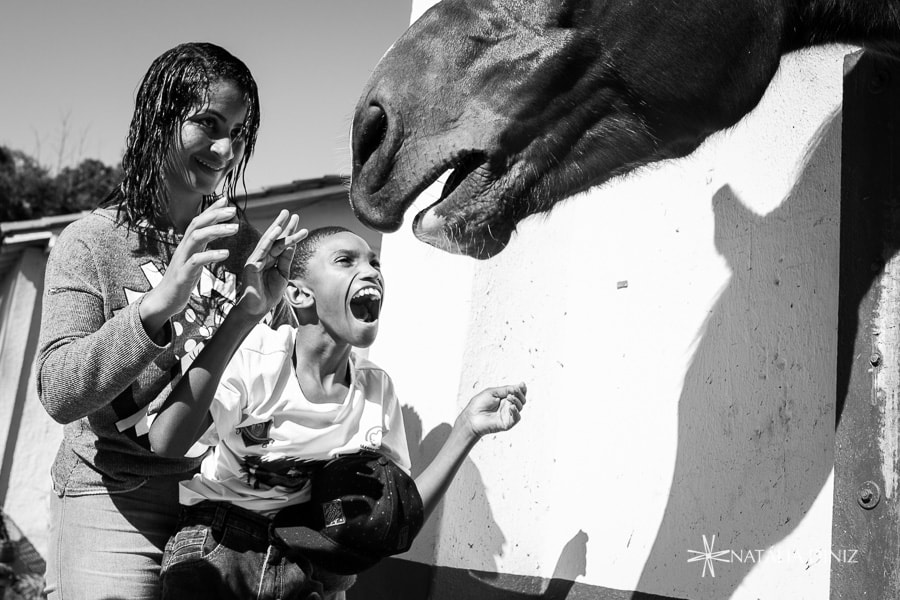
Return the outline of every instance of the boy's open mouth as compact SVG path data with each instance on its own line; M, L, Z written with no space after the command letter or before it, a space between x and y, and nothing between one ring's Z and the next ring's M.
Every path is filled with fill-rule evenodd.
M380 291L373 287L368 287L360 290L350 299L350 308L353 316L357 319L367 323L371 323L377 320L379 315L382 296Z

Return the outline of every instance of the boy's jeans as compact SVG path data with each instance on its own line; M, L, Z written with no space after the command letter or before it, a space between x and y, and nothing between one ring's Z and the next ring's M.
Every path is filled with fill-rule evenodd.
M317 573L313 565L301 558L297 561L287 559L278 545L272 543L269 533L270 519L227 503L206 501L183 510L180 529L167 543L163 557L161 579L163 600L242 599L321 600L343 598L343 591L351 586L356 577L341 577L324 573Z

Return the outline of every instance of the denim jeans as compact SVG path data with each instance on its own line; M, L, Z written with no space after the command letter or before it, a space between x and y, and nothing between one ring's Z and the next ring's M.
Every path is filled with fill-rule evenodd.
M180 506L178 502L178 482L191 474L177 476L155 477L136 490L124 493L57 497L51 494L50 515L50 534L46 576L48 599L55 600L159 600L159 572L165 543L176 529Z
M343 597L343 591L355 582L355 577L340 577L319 571L301 556L290 560L270 535L270 519L227 503L206 501L194 506L184 508L179 531L170 539L165 549L161 575L163 600L243 599L272 600L327 600Z

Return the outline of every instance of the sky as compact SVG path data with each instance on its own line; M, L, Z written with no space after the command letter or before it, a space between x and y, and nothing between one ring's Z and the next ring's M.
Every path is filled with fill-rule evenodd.
M111 165L119 162L133 111L135 90L152 61L167 49L185 41L207 41L221 45L248 65L260 89L262 121L255 154L245 173L248 191L328 174L350 174L349 129L353 110L363 87L381 56L409 24L412 0L259 0L254 2L227 0L3 0L0 20L0 145L26 152L52 171L93 157Z

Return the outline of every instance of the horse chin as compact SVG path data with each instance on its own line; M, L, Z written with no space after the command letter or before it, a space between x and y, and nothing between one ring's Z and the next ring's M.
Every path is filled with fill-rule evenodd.
M508 243L513 230L496 210L480 211L474 207L494 207L494 203L483 197L465 197L466 201L462 206L458 206L456 200L462 196L463 189L458 191L418 213L413 220L412 228L415 236L420 240L446 252L463 255L482 260L489 259L502 251Z
M413 225L413 233L419 240L448 253L462 255L481 260L487 260L497 255L505 248L509 241L510 235L498 236L495 231L489 235L485 232L474 231L460 236L456 231L457 229L452 223L447 223L436 229L424 229L418 225L424 212L417 215Z

